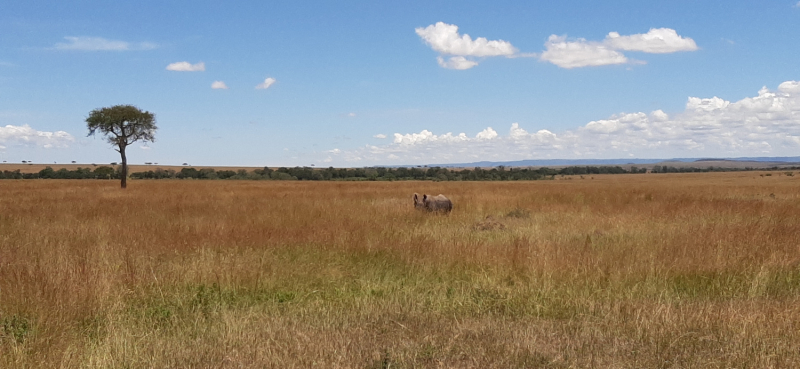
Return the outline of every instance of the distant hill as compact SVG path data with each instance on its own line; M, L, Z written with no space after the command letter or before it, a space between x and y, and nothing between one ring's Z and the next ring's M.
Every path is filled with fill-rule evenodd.
M661 159L552 159L505 161L483 161L468 163L444 164L427 164L428 167L465 168L502 166L509 167L553 167L587 165L594 166L616 166L637 165L648 167L659 165L695 166L700 167L714 166L729 167L743 167L749 164L753 167L767 167L775 165L781 166L791 164L800 165L800 156L793 157L749 157L727 158L683 158Z

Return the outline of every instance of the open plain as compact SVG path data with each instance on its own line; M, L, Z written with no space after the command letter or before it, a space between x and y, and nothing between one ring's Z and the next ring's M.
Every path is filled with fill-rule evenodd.
M209 367L357 367L370 368L423 367L664 368L697 367L786 368L800 365L800 177L781 172L734 172L728 173L601 175L526 182L351 182L135 180L123 191L115 180L0 180L0 367L88 367L92 368ZM448 216L414 211L412 193L447 194L455 206Z

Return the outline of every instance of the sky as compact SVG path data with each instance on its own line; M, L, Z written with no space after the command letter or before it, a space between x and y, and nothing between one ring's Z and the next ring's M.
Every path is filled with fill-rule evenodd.
M158 126L155 143L136 143L127 149L129 164L156 163L165 165L361 167L379 165L413 165L537 159L588 159L783 156L800 156L800 4L797 0L644 2L640 1L387 1L136 1L0 1L0 160L11 163L107 163L119 161L119 154L100 136L87 137L86 118L93 109L128 103L155 114Z

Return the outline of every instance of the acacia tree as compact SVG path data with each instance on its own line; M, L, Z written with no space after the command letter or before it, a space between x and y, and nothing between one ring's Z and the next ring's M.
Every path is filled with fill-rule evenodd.
M137 141L155 141L154 135L157 128L154 114L146 111L142 111L133 105L117 105L91 111L86 121L89 132L88 136L93 136L98 130L105 135L108 142L120 153L122 165L121 182L121 188L126 188L127 182L127 166L126 147Z

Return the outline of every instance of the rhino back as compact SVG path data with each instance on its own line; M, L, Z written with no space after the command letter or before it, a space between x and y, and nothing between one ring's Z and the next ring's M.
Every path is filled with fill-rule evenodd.
M452 202L445 196L440 194L440 195L428 197L426 200L426 206L429 210L434 211L446 211L448 212L452 210Z

